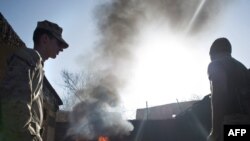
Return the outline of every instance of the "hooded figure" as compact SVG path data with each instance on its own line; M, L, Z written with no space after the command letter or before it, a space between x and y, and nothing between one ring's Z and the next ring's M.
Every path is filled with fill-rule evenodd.
M210 134L208 138L211 141L223 141L223 123L225 123L225 117L230 115L243 113L242 112L241 108L237 99L237 95L240 95L239 90L243 89L247 87L247 74L248 72L246 67L240 62L235 59L231 56L232 51L231 44L228 39L224 38L217 38L211 46L209 54L211 59L211 62L208 67L208 76L210 81L211 95L212 117L212 129Z

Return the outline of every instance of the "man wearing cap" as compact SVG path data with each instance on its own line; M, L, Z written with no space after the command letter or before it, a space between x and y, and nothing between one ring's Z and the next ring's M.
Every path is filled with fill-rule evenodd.
M43 65L45 61L49 58L56 58L57 55L66 48L69 46L62 37L62 28L56 24L46 20L44 21L38 22L37 26L33 34L34 49L24 48L20 48L12 54L9 58L7 62L8 66L6 74L0 86L0 90L1 96L0 100L1 106L1 120L2 126L0 130L0 141L42 141L41 134L41 129L43 118L43 99L42 92L44 72L43 71Z
M217 38L213 43L210 49L209 55L210 55L211 62L208 67L208 75L210 82L211 93L212 117L212 129L210 134L208 138L209 141L223 141L223 125L226 121L225 120L227 116L237 114L242 112L241 108L237 99L237 95L239 95L241 90L247 87L247 68L241 63L235 59L231 55L232 50L231 45L228 39L224 38Z

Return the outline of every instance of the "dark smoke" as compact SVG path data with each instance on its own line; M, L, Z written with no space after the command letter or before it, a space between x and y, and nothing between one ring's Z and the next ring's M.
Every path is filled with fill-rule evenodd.
M123 119L120 113L116 111L117 101L117 96L113 95L112 91L110 91L106 88L101 86L97 86L99 87L94 88L92 92L90 94L91 96L75 106L72 113L71 118L72 128L69 129L68 134L69 135L76 135L77 137L78 138L91 140L95 139L100 136L105 136L128 135L129 131L133 131L133 127L130 123Z
M123 119L120 112L116 111L120 101L119 92L125 85L132 66L134 52L137 48L133 45L136 43L136 38L140 29L141 25L149 23L153 21L161 21L162 25L167 26L175 32L187 32L190 36L203 31L218 17L220 11L231 0L208 0L202 5L201 9L194 18L196 12L202 1L203 0L111 0L97 7L95 14L99 30L99 36L100 38L97 46L92 54L85 58L90 58L88 68L96 77L94 81L87 82L88 86L82 94L84 98L82 102L78 104L75 107L72 113L72 127L68 134L80 134L82 138L93 139L100 135L115 135L126 134L133 129L132 125Z

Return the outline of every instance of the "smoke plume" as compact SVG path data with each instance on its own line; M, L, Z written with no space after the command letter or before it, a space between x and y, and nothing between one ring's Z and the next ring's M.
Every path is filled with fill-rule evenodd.
M220 11L228 2L228 0L110 0L97 7L95 14L99 30L99 41L93 52L88 56L89 60L88 71L95 75L95 80L91 80L87 82L87 86L82 94L83 96L82 102L76 105L72 113L72 127L68 134L80 134L81 137L91 139L98 137L100 135L117 135L128 134L133 128L132 124L126 121L122 117L121 112L117 111L120 101L119 92L126 84L128 76L131 70L134 53L137 48L133 45L136 43L137 36L141 26L154 21L162 21L161 23L168 26L172 30L175 32L185 32L190 35L192 35L204 31L218 16Z

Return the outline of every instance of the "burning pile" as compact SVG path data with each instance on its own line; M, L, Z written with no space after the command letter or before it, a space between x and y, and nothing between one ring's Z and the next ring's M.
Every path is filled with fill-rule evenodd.
M100 141L108 141L105 137L109 136L113 136L128 135L133 129L132 124L127 121L123 118L121 113L119 112L118 105L119 98L111 91L105 87L99 86L93 89L85 100L75 106L72 113L71 117L71 121L72 125L68 132L68 135L75 136L78 138L88 140L98 139L98 136Z
M102 136L101 135L98 139L98 141L109 141L108 137Z

